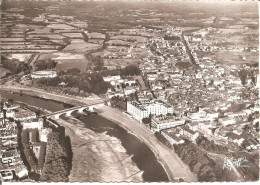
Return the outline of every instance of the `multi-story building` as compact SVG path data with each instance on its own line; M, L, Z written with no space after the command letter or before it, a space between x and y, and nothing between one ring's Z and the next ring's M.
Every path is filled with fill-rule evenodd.
M28 129L37 129L39 130L43 128L43 122L42 120L34 119L33 120L27 121L22 122L21 125L23 126L23 130Z
M171 144L178 144L176 145L184 143L186 141L184 140L180 137L176 136L177 135L171 132L169 132L165 130L160 133L166 138L164 139L167 139L170 143Z
M14 120L19 121L23 121L31 119L35 119L37 117L35 112L30 111L30 110L21 109L17 112L15 112L14 117L13 115Z
M161 115L172 114L173 112L173 107L170 105L160 100L144 100L140 101L128 101L127 104L127 112L131 114L133 117L141 122L143 118L147 118L151 115L155 115L157 116Z
M185 120L181 120L167 119L154 119L154 117L151 121L151 125L157 130L155 131L159 131L161 130L170 128L175 127L179 125L183 125L185 124Z
M183 136L189 139L193 142L195 142L195 141L199 135L199 133L194 131L190 129L186 126L182 127L181 127L179 134L182 136Z

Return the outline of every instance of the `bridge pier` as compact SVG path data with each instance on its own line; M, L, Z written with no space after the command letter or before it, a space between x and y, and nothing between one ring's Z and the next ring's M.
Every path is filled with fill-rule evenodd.
M85 106L84 108L78 109L79 114L80 113L83 113L86 108Z
M76 111L74 110L66 112L66 116L71 116L72 112Z
M72 112L77 111L80 113L83 113L85 109L86 110L92 112L94 112L94 106L97 105L98 105L100 104L96 104L94 105L92 104L93 105L89 105L74 107L67 109L51 113L41 117L49 117L47 118L54 117L55 119L59 119L62 114L66 114L66 116L71 116Z
M89 106L88 109L89 111L93 112L94 110L94 106Z
M57 114L53 117L55 117L55 119L59 119L61 114Z

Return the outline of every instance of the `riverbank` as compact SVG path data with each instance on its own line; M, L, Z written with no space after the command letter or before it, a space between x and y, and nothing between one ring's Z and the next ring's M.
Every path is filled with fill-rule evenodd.
M144 125L140 124L138 121L123 114L120 110L105 106L99 108L100 112L99 114L105 118L110 120L116 123L126 129L137 137L147 145L155 154L158 160L162 165L167 173L171 181L175 181L180 178L184 179L184 181L189 182L196 182L197 178L196 174L192 173L189 168L179 157L174 151L169 149L156 138L151 131L147 129Z
M65 120L62 119L56 120L60 125L65 127L65 133L70 137L71 141L73 155L72 160L72 169L69 178L69 182L142 182L142 173L131 160L131 156L127 155L125 150L118 139L114 137L109 136L104 133L100 134L85 128L83 123L72 117L70 117Z
M20 93L32 96L41 97L39 98L49 99L53 101L61 102L67 104L69 104L75 106L94 104L103 103L103 100L97 96L88 97L88 98L73 97L56 94L50 93L45 91L41 89L32 88L20 86L21 87L14 86L4 85L1 87L1 91L5 91L9 92Z

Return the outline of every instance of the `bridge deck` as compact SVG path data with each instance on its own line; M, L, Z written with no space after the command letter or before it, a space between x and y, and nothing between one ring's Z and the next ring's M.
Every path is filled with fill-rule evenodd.
M66 109L64 109L59 111L53 112L45 115L39 116L42 117L51 116L56 114L65 113L69 111L77 110L81 108L87 108L91 106L102 104L104 102L99 102L101 103L97 103L88 105L81 106L73 107Z

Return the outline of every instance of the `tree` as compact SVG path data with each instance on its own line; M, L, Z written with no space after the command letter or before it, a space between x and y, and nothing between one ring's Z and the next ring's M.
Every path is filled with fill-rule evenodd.
M80 72L81 71L77 68L71 68L73 69L68 69L67 72L67 74L76 75L78 75Z
M256 122L256 124L254 126L257 132L259 132L259 122Z
M84 96L84 93L86 93L82 90L80 90L79 94L80 96Z
M55 68L57 63L56 62L52 60L48 60L48 62L46 64L46 69L50 69Z
M55 61L51 60L46 60L48 61L44 60L40 60L36 62L35 61L34 65L37 71L38 70L42 70L51 69L55 68L57 63Z
M136 101L137 99L136 94L135 93L131 93L129 96L131 97L131 101Z
M120 75L125 76L129 76L140 75L141 73L141 71L138 66L133 65L129 65L129 66L124 67L126 68L121 69Z
M126 86L123 82L122 85L121 85L123 89L127 87Z
M48 136L46 155L45 159L46 159L42 172L42 174L39 181L56 182L66 182L68 181L69 169L69 161L66 150L60 143L60 136L58 132L51 132Z
M142 123L146 124L150 124L151 122L151 117L147 117L149 118L144 118L142 119Z
M228 111L237 112L238 112L246 108L246 105L243 103L237 103L233 102L231 105L231 106L228 110Z
M242 85L245 85L247 77L250 73L248 70L244 69L243 69L239 71L238 74L240 78Z
M22 62L16 59L9 59L3 56L1 56L1 61L0 61L2 65L6 68L11 71L12 74L15 74L26 71L28 72L31 69L28 63Z

